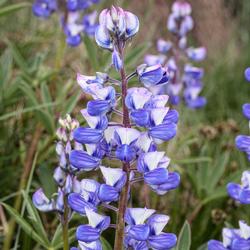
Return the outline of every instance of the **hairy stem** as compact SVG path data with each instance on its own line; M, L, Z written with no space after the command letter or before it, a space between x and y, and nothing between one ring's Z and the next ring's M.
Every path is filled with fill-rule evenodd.
M127 206L127 203L130 186L129 178L130 174L130 164L128 163L123 163L123 171L125 171L127 175L126 183L121 192L119 200L117 218L116 224L117 226L115 238L114 250L122 250L123 248L124 234L125 225L125 221L124 219ZM125 99L127 94L127 80L124 65L120 71L121 78L122 84L122 99L123 121L123 126L127 128L131 127L129 116L129 112L127 108L125 103ZM124 62L123 49L119 48L120 55L123 62Z

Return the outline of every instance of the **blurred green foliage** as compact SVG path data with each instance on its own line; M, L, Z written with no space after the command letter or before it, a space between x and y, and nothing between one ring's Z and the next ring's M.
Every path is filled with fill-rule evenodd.
M80 109L86 101L75 81L76 71L89 75L104 68L109 71L110 55L98 49L94 42L86 37L80 47L74 49L66 47L63 36L54 17L48 21L39 21L31 15L30 2L0 0L0 158L0 171L1 201L7 203L6 208L12 216L16 213L12 208L17 196L22 194L22 205L18 209L24 218L29 218L28 222L17 216L19 225L23 230L20 235L16 233L11 241L16 247L21 245L25 249L40 249L39 245L53 249L60 248L60 228L56 229L57 223L52 216L39 215L28 198L35 188L41 185L47 194L55 192L55 185L52 178L52 172L57 163L54 150L57 120L60 116L70 113L77 117ZM206 73L204 94L209 102L204 109L197 111L189 110L184 106L179 107L180 119L178 138L163 148L172 160L171 167L181 172L182 180L181 187L160 198L146 188L138 195L141 185L132 192L133 206L149 206L170 215L171 219L166 230L180 234L177 250L184 244L188 245L192 236L192 245L190 249L207 249L204 245L210 238L220 238L222 227L227 223L236 226L238 219L248 219L250 215L249 209L234 203L226 194L226 184L230 181L239 181L242 170L247 168L247 162L244 155L234 148L234 138L239 133L248 133L248 125L241 113L241 105L249 100L249 86L244 79L243 72L250 63L250 42L249 38L250 8L250 1L227 0L224 7L230 9L231 19L236 25L233 38L216 58L210 59L205 63ZM154 34L150 34L141 46L132 44L128 51L126 61L129 71L138 64L142 63L144 54L150 46ZM20 188L20 179L25 168L30 165L28 156L32 153L34 175L29 171L25 187ZM112 233L104 233L109 242L104 241L107 249L113 238ZM4 239L5 233L4 228L0 232L0 247ZM77 217L72 220L76 225L81 219ZM126 7L129 8L130 1L126 1ZM35 234L30 235L30 230L35 230ZM104 2L103 7L113 1ZM29 148L35 145L34 152ZM38 227L43 223L46 228ZM34 248L35 242L39 243ZM35 142L32 138L38 138Z

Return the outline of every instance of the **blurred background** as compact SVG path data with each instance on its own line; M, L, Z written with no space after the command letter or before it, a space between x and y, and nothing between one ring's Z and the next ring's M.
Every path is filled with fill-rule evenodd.
M185 220L190 221L192 232L192 249L206 249L205 243L212 238L220 239L222 228L226 225L237 227L238 219L245 219L249 224L250 212L246 207L237 205L226 193L226 184L230 181L240 182L241 171L248 167L245 155L237 150L234 145L234 139L239 133L248 134L248 121L242 116L241 106L250 99L249 85L244 78L243 72L250 63L250 0L191 0L195 25L189 41L195 46L205 45L208 51L208 58L201 64L205 67L204 88L203 94L207 99L207 106L199 110L191 110L181 105L177 108L180 114L177 138L162 147L173 162L171 166L181 173L182 182L179 188L160 198L146 188L138 185L139 195L132 195L133 204L154 208L171 216L167 231L178 234ZM86 39L79 47L71 48L67 46L56 15L44 21L34 17L31 10L32 1L0 0L0 188L0 201L5 202L21 211L23 204L20 191L28 186L30 194L41 185L49 196L56 188L52 175L57 163L55 151L55 134L58 118L69 112L82 123L83 119L79 115L79 110L84 106L87 97L83 95L75 80L77 72L90 76L96 71L102 71L110 61L109 55L97 47L94 40ZM166 21L173 1L167 0L113 1L103 0L97 7L98 11L113 4L129 10L140 17L140 30L129 46L126 59L128 71L143 62L145 53L156 53L155 45L158 38L167 39L171 37L166 27ZM21 231L16 244L16 233L9 240L6 236L11 227L15 233L19 227L14 225L13 219L0 207L0 247L6 239L13 244L19 245L23 249L40 249L39 246L34 247L34 243L30 236ZM42 214L42 219L48 232L53 232L55 225L52 216ZM104 234L112 243L113 235ZM19 6L13 8L14 4Z

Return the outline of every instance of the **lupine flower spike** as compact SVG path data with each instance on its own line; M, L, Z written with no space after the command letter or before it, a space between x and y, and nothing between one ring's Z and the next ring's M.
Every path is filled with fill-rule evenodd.
M170 103L173 105L178 105L183 98L188 108L194 109L203 107L206 103L206 98L199 96L199 95L203 88L202 79L204 73L202 68L198 68L192 65L192 62L196 63L205 59L206 55L206 47L200 47L196 48L187 46L187 39L188 33L194 28L194 22L191 16L192 9L190 4L186 1L180 0L176 0L172 6L171 13L168 18L167 25L168 30L172 33L174 38L173 41L167 41L163 39L158 39L157 46L158 55L149 54L145 56L145 63L149 66L159 64L163 66L163 68L167 69L169 74L169 81L167 85L155 87L156 93L167 93L170 97ZM150 81L145 84L149 85ZM158 85L155 82L154 85Z
M50 17L54 13L58 13L59 17L62 28L66 36L66 41L68 45L73 47L78 46L81 42L81 36L84 34L93 37L95 33L97 26L96 22L97 16L97 11L90 12L88 11L92 5L96 4L100 2L100 0L89 0L85 1L79 0L62 0L64 1L56 0L35 0L32 8L34 15L40 18L46 19Z
M222 233L223 235L223 240L222 242L215 240L210 240L208 243L208 250L250 250L250 227L243 221L239 221L239 229L224 228ZM250 171L248 169L242 173L241 184L233 183L228 183L227 187L227 191L230 197L236 201L242 204L250 204ZM236 147L241 151L245 152L250 162L250 136L244 135L238 135L235 140ZM250 120L250 104L244 104L242 108L243 114L248 121ZM246 80L250 82L250 68L245 69L245 76Z
M139 31L139 20L135 14L113 6L109 9L103 10L99 17L99 25L95 33L96 42L102 48L108 50L112 53L112 64L114 69L120 73L120 79L112 79L108 74L97 72L95 76L77 75L77 81L83 91L92 97L81 113L87 125L75 128L72 134L73 139L83 147L79 149L72 149L69 155L70 166L77 172L82 171L100 171L103 178L103 184L91 179L82 179L78 189L68 194L68 203L71 209L82 216L86 216L88 220L88 225L81 225L77 228L76 235L80 249L102 249L100 238L101 233L109 227L115 227L116 233L114 249L120 250L124 247L134 249L170 249L175 246L177 240L175 235L170 233L164 233L163 229L169 220L169 216L154 214L155 210L144 208L126 208L133 182L145 181L155 193L162 195L175 188L179 185L180 177L177 172L173 172L169 169L170 159L162 152L157 151L158 144L170 140L176 135L178 118L178 112L166 106L168 99L168 95L157 95L157 88L168 84L168 75L166 69L159 64L151 66L141 65L128 77L125 72L124 66L124 51L127 40L133 37ZM115 223L111 224L110 218L99 213L98 207L105 207L117 213L117 219ZM123 167L113 167L102 165L103 158L119 161ZM137 77L141 85L138 87L128 88L128 82L132 77ZM121 96L121 103L117 96Z

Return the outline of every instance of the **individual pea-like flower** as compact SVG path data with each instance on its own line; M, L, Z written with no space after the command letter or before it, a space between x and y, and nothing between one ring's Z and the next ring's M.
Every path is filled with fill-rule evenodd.
M203 107L206 103L206 98L199 95L202 90L203 87L200 81L193 81L186 84L188 85L184 91L184 97L186 104L189 108L195 109Z
M100 185L97 181L90 179L82 179L80 183L80 187L78 191L79 192L72 192L68 197L68 203L72 210L80 214L81 215L86 215L85 207L86 209L86 207L92 210L97 211L97 207L100 203L101 202L98 196Z
M97 16L97 11L93 11L92 13L85 15L84 16L82 21L83 27L84 32L90 36L90 37L94 37L96 29L97 29L98 25L96 22Z
M139 157L137 165L137 170L141 173L143 174L144 181L156 192L161 195L165 194L168 191L174 189L178 186L180 182L180 178L179 174L175 172L171 173L169 173L168 169L167 169L170 162L170 159L164 155L164 152L160 152L154 151L156 152L150 152L142 154Z
M32 10L35 16L43 18L48 18L53 12L57 10L57 1L55 0L35 0L32 7Z
M106 116L107 115L96 116L92 116L88 113L87 109L83 109L82 111L81 109L81 113L85 119L89 126L90 127L79 127L74 130L73 134L73 138L74 138L76 142L83 144L94 144L100 142L103 138L104 134L104 130L107 128L108 124L108 120Z
M95 75L90 77L78 74L77 77L78 84L79 84L84 92L91 95L92 96L94 100L89 101L87 105L87 112L92 116L100 116L105 114L108 112L115 106L116 102L115 97L116 99L116 93L115 89L111 86L104 87L103 84L109 81L109 78L107 74L101 73L97 73L96 77Z
M205 47L201 47L197 48L190 47L188 48L187 48L186 52L188 57L193 61L198 62L203 61L205 59L206 55L207 52Z
M76 231L76 237L80 245L83 244L90 244L90 243L99 245L100 236L102 232L103 231L109 227L110 223L110 217L101 215L90 209L86 207L85 210L86 214L89 224L79 226Z
M142 64L144 65L140 65L137 69L137 75L138 73L139 80L144 86L150 89L151 88L157 85L162 85L167 84L168 80L168 77L166 69L161 66L160 64L148 67L146 64Z
M250 82L250 67L246 68L246 69L244 73L246 80Z
M174 16L178 17L182 17L190 15L192 11L191 5L188 2L184 1L175 1L172 6L172 11L174 15Z
M117 201L119 197L119 193L125 184L126 180L126 176L125 172L121 169L108 168L103 166L100 167L100 168L105 180L106 184L101 184L99 188L98 195L100 201L105 202Z
M43 188L39 188L33 195L32 199L33 203L38 210L45 212L51 211L53 210L55 205L54 204L53 200L49 200L42 189Z
M250 136L244 135L240 135L236 137L235 142L236 147L241 151L246 153L249 161L250 159Z
M224 228L222 232L223 241L222 242L215 240L210 240L208 243L208 250L245 250L250 249L250 227L243 221L239 221L239 229Z
M128 225L126 228L127 234L125 241L126 248L130 247L133 249L151 249L162 250L169 249L173 248L176 244L177 238L174 234L170 233L163 233L162 231L168 222L169 217L165 215L155 214L155 210L151 209L141 208L128 208L125 216L125 220Z
M157 65L158 64L162 64L160 65L164 64L165 60L166 62L166 56L164 55L155 55L147 54L144 58L144 62L149 66Z
M130 162L132 160L136 157L136 148L135 144L137 140L140 135L140 132L137 130L132 128L128 128L118 127L120 128L116 128L115 131L114 136L117 143L116 156L119 160L126 162Z
M163 39L159 39L157 42L157 50L161 53L165 54L171 49L173 45L172 42L168 41L166 41Z
M243 184L230 183L227 185L227 189L228 193L231 197L237 201L238 201L243 204L250 204L250 171L244 171L242 174L241 183Z
M112 6L111 9L106 9L101 12L99 19L99 26L96 31L95 36L96 41L99 46L105 49L113 50L118 38L120 40L124 43L128 39L135 35L139 29L139 21L136 15L132 14L131 12L125 11L119 7Z
M250 104L248 103L247 103L243 105L242 108L243 115L249 120L250 120Z

